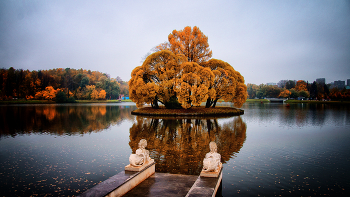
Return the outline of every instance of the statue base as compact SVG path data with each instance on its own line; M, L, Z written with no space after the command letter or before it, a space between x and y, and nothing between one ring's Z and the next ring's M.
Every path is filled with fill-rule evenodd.
M200 177L219 177L220 174L222 170L222 163L220 162L218 171L211 171L207 172L209 171L204 171L202 170L200 174Z
M126 166L125 167L125 171L133 171L137 172L141 171L150 165L152 165L154 163L154 159L150 159L148 162L143 164L144 165L138 166L133 166L130 164Z

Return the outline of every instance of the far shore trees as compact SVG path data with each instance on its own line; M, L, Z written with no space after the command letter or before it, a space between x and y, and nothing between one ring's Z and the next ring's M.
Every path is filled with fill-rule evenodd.
M244 78L229 64L221 60L213 59L209 59L212 55L208 42L208 38L200 31L198 27L185 27L184 30L176 31L175 29L168 37L169 43L164 43L156 47L156 51L147 57L141 66L136 67L131 74L131 79L129 82L129 97L140 107L144 104L150 104L155 108L159 108L158 103L162 103L167 108L189 108L193 106L199 106L202 102L206 102L206 107L215 107L218 100L221 99L225 101L234 103L234 106L241 107L246 100L247 96L247 88L244 82Z
M248 97L251 99L257 98L261 99L262 98L276 98L276 94L278 98L302 99L322 100L343 101L350 101L350 90L344 88L344 89L340 90L336 88L329 88L330 84L326 85L327 84L318 84L315 80L313 83L309 83L302 80L298 80L296 84L293 88L288 89L286 85L281 87L270 85L261 84L259 85L247 83L247 87ZM290 79L289 82L294 82Z
M92 100L118 99L120 94L128 95L128 84L120 79L110 78L108 74L97 71L93 71L82 69L64 68L58 68L47 70L32 71L19 69L15 69L11 67L8 69L0 68L0 100L24 99L29 100L35 99L40 100L49 100L56 101L57 94L60 93L58 101L65 101L64 97L70 98L70 101L75 99L82 100ZM59 92L65 92L63 94Z

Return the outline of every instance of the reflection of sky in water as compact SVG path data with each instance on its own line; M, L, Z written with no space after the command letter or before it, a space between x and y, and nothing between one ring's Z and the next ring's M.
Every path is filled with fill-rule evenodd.
M127 141L131 124L130 122L124 122L118 126L112 126L103 132L86 134L83 136L59 136L47 134L34 134L17 136L13 138L2 139L0 144L1 152L1 191L8 191L9 196L15 194L23 194L26 196L32 194L50 194L55 196L65 194L78 194L82 191L106 179L112 175L124 170L124 166L128 163L128 158L131 151ZM13 191L20 190L17 192Z
M291 105L291 110L280 104L263 106L254 104L245 105L245 115L241 117L247 125L247 139L236 158L232 159L224 166L223 185L223 195L227 195L238 194L243 196L252 195L271 196L275 195L290 196L312 195L310 196L327 194L333 196L349 194L349 189L350 184L348 180L350 173L348 169L350 144L348 142L350 138L349 127L349 111L336 106L332 107L328 106L301 105Z
M349 107L322 105L292 105L289 109L280 104L244 104L245 115L241 116L246 126L246 138L242 147L224 164L223 179L223 196L230 196L236 194L258 196L289 195L294 196L328 194L334 196L348 194L350 186L348 179L350 175L348 168L349 159L350 119ZM96 105L97 108L91 109L76 116L69 116L76 123L71 123L74 128L68 133L60 129L59 121L66 122L65 116L58 114L52 115L51 111L45 111L47 117L53 118L53 122L36 122L28 127L24 127L17 119L16 134L1 133L0 144L0 188L1 194L8 196L40 194L42 196L46 194L55 196L62 195L76 195L123 170L132 151L130 147L130 128L138 122L128 114L135 106L128 109L128 106L109 105ZM219 125L229 124L235 118L224 118L217 121ZM40 113L34 113L36 117L35 121L41 119L44 110L39 110ZM90 131L89 123L94 123L99 132ZM40 125L47 125L56 131L51 133ZM22 132L27 128L34 129L34 131L29 130ZM60 113L68 112L61 109Z
M36 122L30 125L24 126L15 125L17 133L3 136L0 139L0 190L2 195L9 196L15 196L19 195L28 196L36 194L43 196L46 194L54 196L65 195L76 195L115 174L123 170L128 161L131 150L128 144L129 130L132 124L132 119L113 117L105 117L119 115L123 113L123 109L117 110L120 106L100 105L93 105L93 109L87 111L83 110L82 116L74 116L73 118L78 121L66 124L66 120L62 114L69 110L58 111L62 108L57 108L55 113L51 110L55 116L54 123L44 123L40 120L41 116L33 118ZM94 127L101 131L94 133L88 125L91 121L89 119L99 123ZM121 108L127 108L128 115L135 106L122 106ZM39 107L39 112L45 112L45 108ZM77 129L64 129L68 125ZM79 105L77 111L80 112L80 108L87 105ZM65 126L57 125L57 122L62 122ZM25 110L16 108L19 111L23 114ZM46 117L51 117L49 112ZM91 116L94 112L98 115ZM48 107L50 110L53 106ZM24 130L17 130L21 128Z

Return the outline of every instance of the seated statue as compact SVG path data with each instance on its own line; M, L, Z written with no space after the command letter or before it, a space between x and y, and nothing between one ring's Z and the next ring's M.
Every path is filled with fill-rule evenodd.
M136 166L141 166L146 163L150 160L149 153L149 151L144 148L147 146L147 141L145 139L141 139L138 145L140 147L136 150L136 154L131 154L129 158L130 165L133 166L138 167Z
M217 146L215 142L210 142L209 144L210 152L206 154L206 155L203 161L203 171L207 172L211 172L213 171L218 172L219 168L220 169L221 160L221 156L218 152L217 154Z

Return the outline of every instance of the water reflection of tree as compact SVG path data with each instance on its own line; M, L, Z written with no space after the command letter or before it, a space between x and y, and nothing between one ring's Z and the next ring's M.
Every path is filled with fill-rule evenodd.
M134 118L130 113L135 107L122 107L114 105L39 105L37 106L0 106L0 125L2 125L0 129L0 137L9 135L14 136L18 134L31 133L37 133L48 132L60 135L68 135L83 134L93 132L98 132L111 126L111 125L120 124L124 119L133 120Z
M165 172L187 174L199 174L202 167L202 162L206 153L210 151L208 146L210 141L215 141L218 147L218 151L221 155L223 164L237 153L241 148L246 138L246 124L242 121L241 117L235 117L227 123L220 125L216 119L154 119L142 117L137 117L137 120L130 129L130 140L129 144L133 152L137 150L137 145L140 139L146 139L148 143L147 149L151 151L151 156L156 162L156 171L161 172Z

